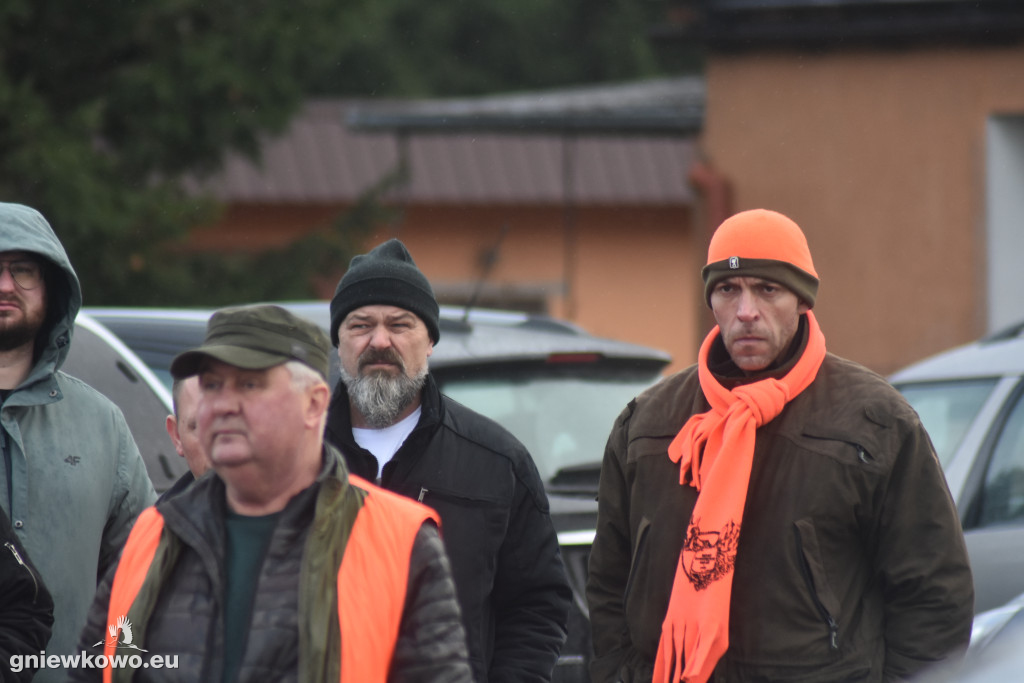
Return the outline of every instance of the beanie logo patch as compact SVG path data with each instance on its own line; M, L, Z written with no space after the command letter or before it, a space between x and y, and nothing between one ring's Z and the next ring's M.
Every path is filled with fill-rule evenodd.
M740 265L740 260L738 256L733 256L729 258L729 268L733 270L739 269Z

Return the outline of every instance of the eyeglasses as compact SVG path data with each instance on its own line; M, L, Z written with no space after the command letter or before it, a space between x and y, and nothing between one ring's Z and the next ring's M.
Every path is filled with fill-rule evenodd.
M20 261L0 262L0 279L5 269L9 271L14 281L20 288L28 290L37 288L43 282L42 271L39 263L32 261Z

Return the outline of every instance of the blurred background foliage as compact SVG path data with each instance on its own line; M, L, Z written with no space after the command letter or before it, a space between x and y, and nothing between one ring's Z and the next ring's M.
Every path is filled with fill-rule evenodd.
M327 230L312 235L283 251L266 254L195 254L180 246L190 227L215 221L219 208L211 198L186 193L177 179L213 174L229 150L257 158L261 136L281 132L307 96L464 96L634 79L686 68L696 63L686 55L673 64L656 54L646 34L671 0L434 0L247 0L80 0L6 0L0 4L0 199L34 206L48 218L65 245L80 276L87 304L188 305L312 296L315 281L344 267L363 234L390 216L378 200L379 186Z

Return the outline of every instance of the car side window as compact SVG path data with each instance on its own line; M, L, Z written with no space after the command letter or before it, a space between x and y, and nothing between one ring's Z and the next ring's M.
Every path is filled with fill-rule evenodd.
M983 379L912 383L896 385L920 417L930 437L943 468L948 468L956 455L962 441L996 384L996 379Z
M1006 420L996 442L986 471L978 508L978 526L1002 525L1013 522L1020 523L1024 522L1024 397L1017 400Z

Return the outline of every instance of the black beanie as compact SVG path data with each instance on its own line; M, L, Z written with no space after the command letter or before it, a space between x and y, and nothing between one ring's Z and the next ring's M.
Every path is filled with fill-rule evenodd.
M415 264L404 244L396 239L391 239L365 254L355 256L338 284L330 305L331 328L330 333L332 342L336 347L339 343L338 329L347 314L358 308L369 305L391 305L413 312L423 321L433 342L437 342L439 338L439 307L430 284Z

